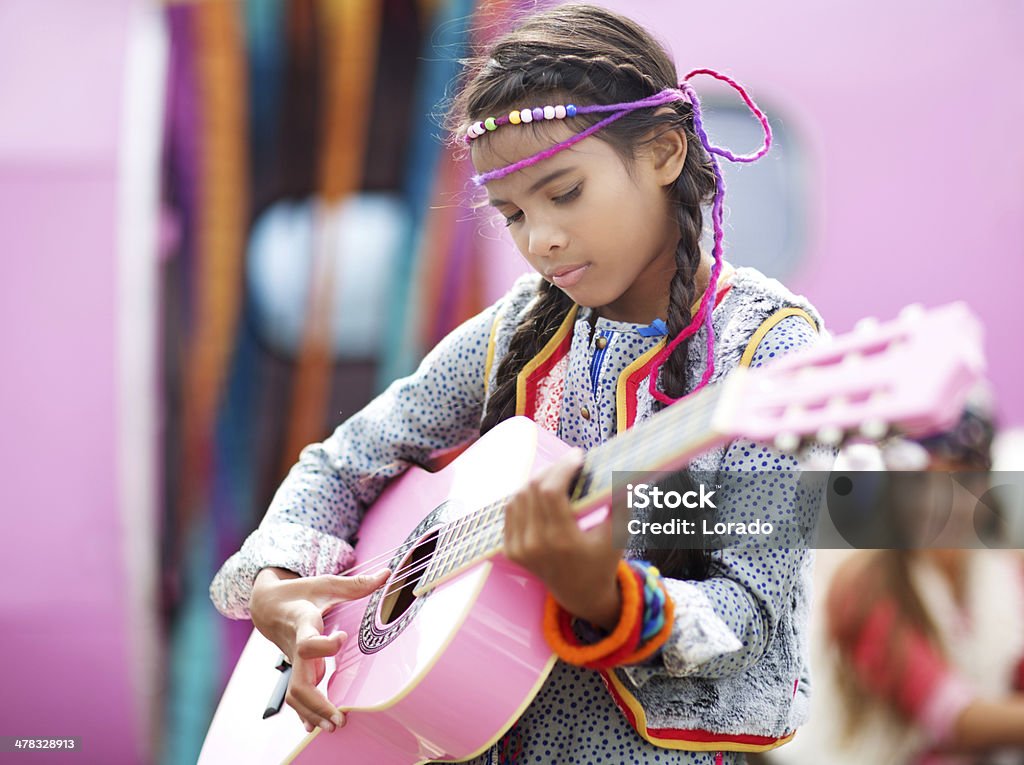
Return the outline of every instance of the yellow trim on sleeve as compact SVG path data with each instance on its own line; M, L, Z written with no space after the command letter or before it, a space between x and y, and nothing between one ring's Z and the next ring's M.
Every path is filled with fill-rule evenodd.
M783 320L791 316L802 316L817 333L818 328L816 323L807 312L802 309L794 307L788 307L779 310L767 318L754 333L749 341L739 362L739 366L749 367L758 346L768 332Z

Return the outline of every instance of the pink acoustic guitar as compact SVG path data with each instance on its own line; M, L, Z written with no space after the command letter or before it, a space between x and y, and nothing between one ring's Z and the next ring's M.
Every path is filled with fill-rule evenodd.
M482 753L512 725L541 687L555 660L539 629L545 592L541 582L506 560L501 553L504 500L535 473L562 456L569 447L525 417L502 422L437 474L413 467L388 487L364 518L356 551L359 571L388 566L394 573L390 582L368 598L338 605L324 613L326 630L344 629L350 636L319 687L347 716L347 725L333 734L307 733L290 706L264 718L268 700L279 683L279 650L254 629L217 710L199 760L202 764L299 762L308 765L408 765L432 760L459 761ZM705 450L740 437L796 448L802 436L835 443L852 434L879 439L893 426L913 435L949 427L959 416L967 390L982 374L981 328L963 304L954 304L930 312L906 310L896 322L864 326L829 343L788 355L764 368L735 370L724 382L704 389L682 406L670 407L588 453L574 493L574 504L587 526L607 516L613 470L671 472Z

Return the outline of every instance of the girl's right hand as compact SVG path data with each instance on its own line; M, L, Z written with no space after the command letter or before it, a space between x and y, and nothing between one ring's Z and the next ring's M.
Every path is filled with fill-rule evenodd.
M250 601L250 613L254 626L289 658L292 669L286 701L298 714L309 733L317 726L330 733L344 724L344 716L317 687L326 672L325 658L337 654L347 636L343 631L324 636L323 613L337 603L366 597L385 583L390 575L389 569L357 576L326 575L311 577L298 577L295 573L282 569L266 568L256 576Z

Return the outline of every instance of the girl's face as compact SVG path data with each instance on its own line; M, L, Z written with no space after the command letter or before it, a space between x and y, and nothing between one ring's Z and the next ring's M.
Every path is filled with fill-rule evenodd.
M514 242L531 266L580 305L595 308L599 315L612 320L645 323L667 316L670 283L675 271L675 251L680 232L664 187L678 176L685 158L685 139L681 134L637 157L631 173L611 145L592 136L547 159L487 184L490 203L503 215ZM562 123L549 123L541 130L507 125L472 144L472 161L478 173L486 172L528 157L574 134Z

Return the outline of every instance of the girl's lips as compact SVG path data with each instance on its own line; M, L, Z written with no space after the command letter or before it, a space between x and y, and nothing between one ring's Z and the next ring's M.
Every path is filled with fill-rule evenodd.
M568 288L577 284L583 277L589 268L589 264L583 264L567 270L561 270L550 277L553 283L560 288Z

